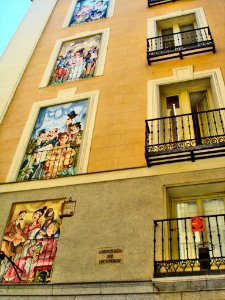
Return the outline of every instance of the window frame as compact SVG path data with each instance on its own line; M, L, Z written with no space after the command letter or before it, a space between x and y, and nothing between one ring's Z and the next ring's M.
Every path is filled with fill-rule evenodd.
M210 80L212 94L218 102L214 102L216 108L221 108L225 107L225 93L224 82L221 70L219 68L197 72L193 71L193 65L185 67L177 68L172 69L173 75L174 76L161 78L159 79L149 80L147 84L147 88L148 92L147 93L148 97L147 110L147 119L152 119L161 117L161 107L160 86L175 83L180 83L189 81L197 79L209 78Z
M173 18L178 17L186 16L187 15L193 14L195 15L196 23L198 28L205 27L209 26L208 25L207 21L203 8L199 7L201 8L197 8L189 10L182 11L182 10L174 12L159 16L147 19L147 38L153 38L159 36L158 33L157 22L162 21Z

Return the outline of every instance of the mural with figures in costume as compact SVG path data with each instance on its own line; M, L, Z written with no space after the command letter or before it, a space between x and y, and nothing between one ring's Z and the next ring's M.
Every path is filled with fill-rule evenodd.
M19 173L17 177L17 181L33 180L38 179L47 179L72 175L77 174L77 166L80 150L82 144L83 134L85 126L88 107L88 99L41 108L38 116L30 139L26 151Z
M95 35L79 39L71 40L63 43L53 70L50 81L50 85L63 83L90 77L93 77L97 62L100 46L101 38L101 34Z
M75 7L69 26L73 26L74 25L97 20L104 18L106 18L110 0L78 0Z
M60 228L61 224L60 213L63 200L50 200L45 201L31 202L13 204L8 222L2 239L1 250L5 257L0 260L0 283L48 283L51 281L51 277L54 260L56 255L57 245L60 235Z

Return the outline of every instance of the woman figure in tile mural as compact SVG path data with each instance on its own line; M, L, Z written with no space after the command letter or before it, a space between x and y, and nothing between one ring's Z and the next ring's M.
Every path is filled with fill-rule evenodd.
M68 81L75 80L79 79L81 76L85 67L86 63L83 55L84 53L84 48L81 49L75 52L73 57L71 60L71 65L69 74L68 79Z
M85 125L88 102L86 99L81 101L73 102L41 109L29 143L26 152L25 156L18 175L18 181L41 179L45 179L75 175L83 136L83 130Z
M87 37L81 39L70 41L63 43L62 47L59 53L52 75L50 80L50 84L58 84L75 80L77 80L94 76L94 72L97 62L100 45L101 39L101 35L93 35L95 36ZM92 68L88 67L89 64L91 60Z
M70 26L76 25L79 24L86 22L92 21L104 18L106 18L108 9L109 3L110 0L78 0L76 5L70 22Z
M54 218L55 214L54 209L51 207L47 209L47 205L34 211L32 215L32 221L26 223L22 233L25 241L23 244L22 251L16 254L12 259L15 265L19 267L16 272L13 264L3 265L2 263L0 270L2 274L2 283L20 283L43 282L48 282L47 279L50 275L57 248L57 242L59 238L61 221ZM38 275L40 272L46 275L44 279L41 280ZM45 221L41 220L43 217Z

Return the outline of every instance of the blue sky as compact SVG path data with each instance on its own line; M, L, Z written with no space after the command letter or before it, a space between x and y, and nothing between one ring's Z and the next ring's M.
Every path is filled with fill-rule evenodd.
M31 0L0 0L0 55L1 55L8 44L13 35L24 16L31 4Z

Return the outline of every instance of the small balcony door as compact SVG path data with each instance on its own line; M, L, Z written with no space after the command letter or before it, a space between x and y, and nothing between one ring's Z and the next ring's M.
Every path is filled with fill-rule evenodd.
M198 246L203 244L208 246L210 250L210 256L217 257L225 256L225 253L223 253L225 245L225 234L224 217L222 216L216 217L204 218L204 232L192 232L190 222L183 222L183 220L179 220L179 227L178 231L179 241L179 247L180 251L179 255L180 259L192 259L198 257ZM221 214L225 213L224 197L220 198L212 198L198 199L187 201L182 201L176 202L176 214L177 218L195 217L204 215L205 216Z
M210 138L217 135L219 123L219 112L208 112L214 109L215 105L213 100L209 81L192 81L183 83L173 84L163 87L161 91L161 116L166 118L164 121L165 125L160 128L165 128L166 142L191 141L193 146L205 144L207 138Z
M186 45L195 44L197 41L196 34L194 30L194 24L191 23L191 24L180 25L180 31L182 43L182 45Z
M162 35L162 39L163 49L174 49L175 43L174 41L173 28L165 28L167 29L162 29L161 31Z

